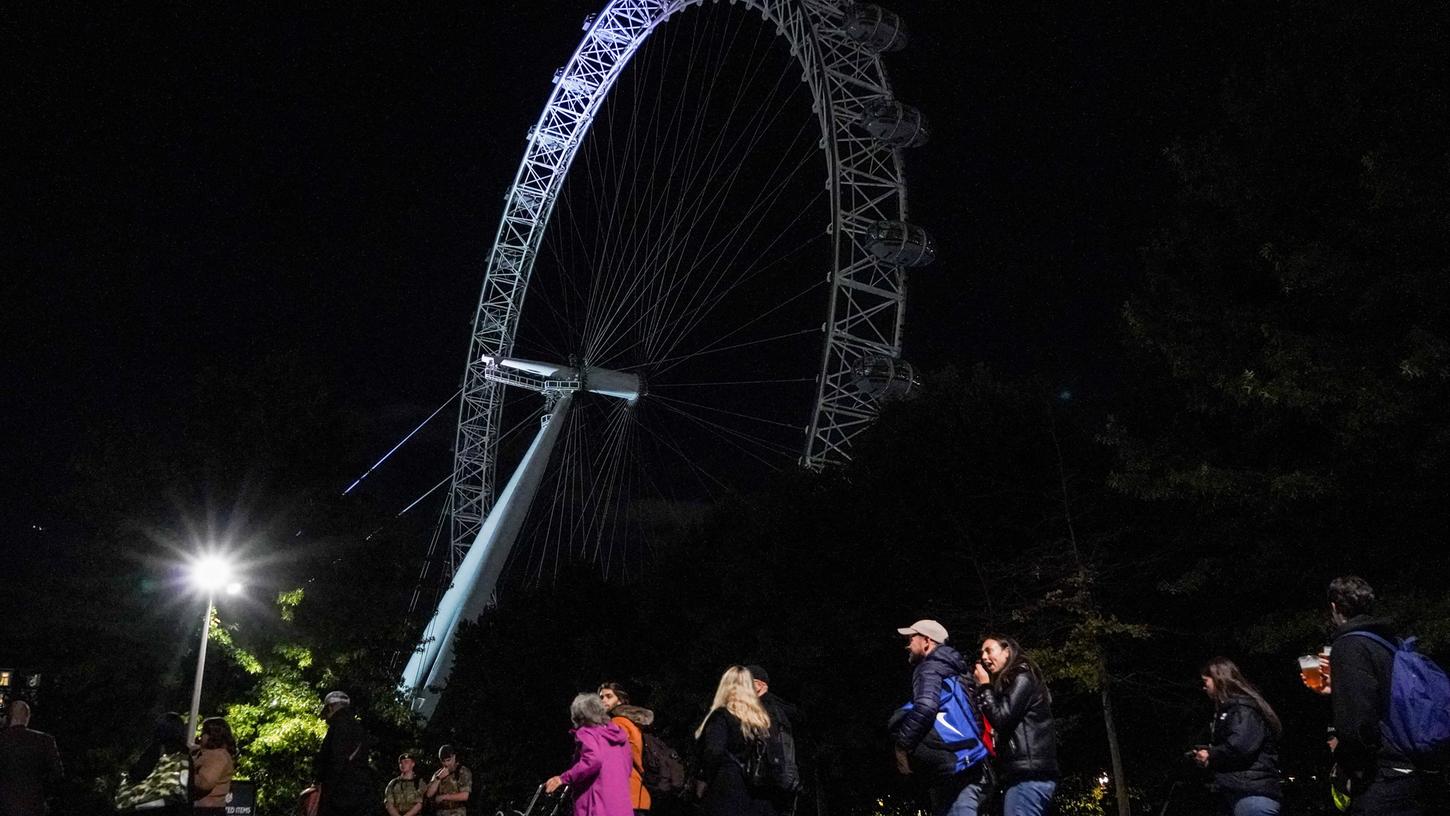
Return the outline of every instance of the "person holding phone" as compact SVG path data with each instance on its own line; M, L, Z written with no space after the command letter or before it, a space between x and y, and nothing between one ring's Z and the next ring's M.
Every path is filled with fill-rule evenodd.
M1214 657L1203 667L1201 674L1204 692L1213 701L1215 709L1209 746L1195 748L1192 756L1198 765L1214 772L1214 787L1220 795L1224 813L1230 816L1279 816L1282 786L1278 764L1278 742L1282 735L1282 723L1257 688L1247 680L1235 663L1226 657Z

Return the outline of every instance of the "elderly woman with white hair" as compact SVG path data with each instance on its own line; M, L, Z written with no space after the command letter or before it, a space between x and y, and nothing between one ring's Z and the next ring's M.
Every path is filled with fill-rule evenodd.
M629 784L632 758L627 736L623 729L612 722L603 703L597 694L581 693L575 697L570 707L576 750L574 763L568 770L546 781L545 790L553 794L561 785L568 785L574 796L574 816L633 816Z

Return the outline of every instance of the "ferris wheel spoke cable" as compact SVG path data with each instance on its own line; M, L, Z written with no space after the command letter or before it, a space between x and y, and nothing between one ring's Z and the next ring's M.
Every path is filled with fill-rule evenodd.
M701 77L700 89L704 92L696 96L703 101L693 107L689 131L691 138L683 138L681 129L684 122L685 105L675 105L664 137L659 143L674 146L667 178L667 192L679 187L682 191L678 198L684 198L689 189L682 169L696 166L696 157L701 141L702 120L721 73L706 66L705 70L698 70L696 64L701 52L702 22L708 15L694 14L689 55L690 62L686 69L684 87L688 90L690 77ZM667 281L663 275L651 277L652 288L662 288ZM661 70L657 95L662 97L667 72ZM706 36L706 42L714 42L723 39ZM681 143L688 145L688 151L679 149ZM646 329L646 334L652 334L655 326ZM656 296L647 299L650 303L659 300ZM664 211L668 214L675 208L668 208ZM663 154L663 150L655 152L657 156ZM671 239L663 244L674 244Z
M695 351L687 354L659 361L660 364L674 360L673 364L654 370L653 376L658 378L674 368L681 362L715 351L723 343L762 320L797 301L803 297L819 290L822 284L814 280L797 293L781 301L768 310L759 313L744 323L728 331L723 335L703 345ZM791 259L802 249L814 242L816 238L812 237L802 242L795 250L783 256L774 263L781 263ZM816 331L814 328L786 336L793 337L803 333ZM769 266L760 272L768 271Z
M664 347L664 355L672 354L683 339L688 336L726 298L742 286L754 280L769 264L754 263L732 279L722 292L717 291L720 284L729 277L727 273L744 250L746 242L740 241L728 264L716 260L716 267L721 270L705 302L692 309L693 320L682 321L685 325L675 331L673 338ZM766 254L798 223L807 210L802 209L792 220L771 242L765 249ZM756 220L747 239L752 238L759 229L760 222ZM780 196L778 192L771 197L772 202Z
M662 209L673 214L674 226L670 229L671 233L677 232L679 223L683 222L683 216L688 213L685 208L665 206L670 203L669 196L644 195L644 200L653 201L650 224L654 225L654 214ZM711 155L715 157L712 167L717 171L719 165L729 154L721 154L719 147L728 143L724 137L731 132L729 127L716 128L716 142L712 144ZM673 244L668 241L633 241L632 244L637 248L643 246L653 246L658 254L669 256L679 256ZM651 186L654 179L660 175L659 170L661 159L667 152L657 148L647 152L656 157L650 172L633 174L637 179L641 174L651 179ZM729 120L733 122L745 89L750 88L750 83L743 83L737 90ZM674 171L680 162L681 151L677 150L673 151L672 172L665 176L672 181L680 175ZM663 276L643 275L636 274L631 277L636 281L643 280L648 281L658 278L663 279ZM698 131L701 112L705 109L704 105L696 106L696 119L693 130ZM765 128L752 128L755 135L751 146L763 136ZM717 70L704 72L705 75L711 77L713 82L722 73ZM627 271L641 264L633 259L623 265ZM781 82L778 78L770 101L773 102L781 87ZM622 303L636 299L632 290L627 297L618 298L618 302ZM697 150L700 140L698 138L688 140L692 150ZM752 60L750 64L756 66L755 74L765 62L760 60ZM609 326L611 320L598 321L601 328ZM591 352L590 357L595 360L600 357L599 353ZM767 104L760 110L770 110L775 105ZM651 268L652 263L646 262L641 268ZM649 312L659 316L660 311L656 309ZM724 198L722 194L716 198L722 202ZM651 229L650 234L655 234L659 230ZM663 94L656 94L656 103L659 97ZM750 124L756 124L753 117ZM758 34L755 46L758 46ZM684 106L676 106L677 110ZM658 116L654 121L658 124ZM715 38L718 43L721 38ZM616 190L620 185L614 185ZM778 108L775 116L779 115ZM757 200L761 199L759 194ZM697 197L701 201L705 200Z
M405 436L343 491L341 495L346 496L434 418L446 407L462 394L463 389L461 387L417 426Z
M650 62L653 57L650 49L643 49L645 53L640 69L630 75L632 87L636 88L635 103L629 107L629 130L625 151L611 151L611 155L623 155L627 161L616 167L616 172L606 180L623 178L625 169L639 166L646 149L640 134L639 121L641 108L638 89L648 83ZM629 271L617 268L617 255L622 255L622 250L615 251L616 243L623 244L628 231L622 227L623 221L620 211L620 201L635 201L639 173L629 175L631 182L628 186L630 196L624 198L625 184L617 183L611 185L615 193L608 223L614 227L609 236L611 240L597 257L598 267L608 274L620 275ZM591 298L589 317L586 321L585 342L586 355L592 344L596 329L593 297ZM657 118L663 94L657 92L651 95L654 101L654 118ZM666 61L673 51L673 41L667 38L665 43ZM660 70L661 84L667 71ZM611 121L609 129L612 139L614 128ZM613 269L606 259L616 261ZM619 110L616 104L611 111Z
M691 457L685 453L673 439L666 439L667 430L662 424L658 431L649 424L641 423L640 427L666 450L675 454L689 469L701 487L713 499L714 491L704 479L709 479L717 488L729 492L728 486L718 478L705 470Z
M680 411L671 407L670 409L692 425L698 426L708 433L773 470L778 471L794 454L793 450L780 445L773 445L764 440L685 411Z
M626 370L653 365L657 366L665 362L678 362L707 355L763 345L789 338L820 331L815 327L802 329L756 340L752 340L721 347L698 351L692 353L624 367L620 370ZM669 368L657 370L656 376Z
M444 485L450 482L454 476L450 473L418 497L393 516L398 519L411 510L425 499Z
M604 471L602 465L612 454L612 448L615 443L614 430L618 423L618 414L612 414L601 436L603 442L592 446L592 455L589 461L591 474L584 474L583 461L578 461L574 464L581 477L581 485L585 478L592 477L580 493L581 500L569 532L569 540L581 540L581 555L589 537L589 519L597 510ZM581 530L585 533L581 538L578 534Z
M762 264L759 256L751 266L740 271L732 285L708 303L681 336L670 343L671 351L683 336L688 336L688 331L706 317L727 297L739 287L754 280L760 275L786 260L816 240L815 235L806 239L793 250ZM616 345L597 352L593 359L610 360L620 352L616 347L643 321L658 314L660 310L656 307L644 309L635 318L634 322L624 326L617 334ZM769 249L790 231L819 200L821 193L796 215L780 234L772 242ZM653 339L648 335L623 348L629 349ZM747 325L759 319L757 314ZM809 289L815 289L818 285L813 283ZM772 308L767 314L774 312L778 306ZM683 280L676 286L684 286ZM656 342L653 347L658 348L660 344Z
M747 442L761 452L787 458L794 456L795 449L791 446L744 431L704 417L692 411L686 410L674 405L664 404L662 407L683 417L687 418L694 423L708 426L741 441Z
M601 557L601 548L605 543L605 529L612 514L618 512L617 504L619 479L618 464L624 460L623 444L624 440L622 414L628 408L621 403L616 407L604 436L605 441L601 448L602 454L595 459L595 479L591 489L592 511L588 516L583 541L594 541L592 557L597 563ZM612 552L612 540L609 544Z
M764 448L772 458L762 455L758 441L725 426L685 412L680 412L681 416L713 436L774 472L780 472L783 465L793 453L792 451L778 451ZM741 444L741 438L750 444Z
M707 298L714 293L722 281L728 276L730 265L722 263L717 250L738 238L739 231L748 222L754 222L750 235L759 229L760 222L752 217L763 201L776 201L784 190L784 185L772 186L789 151L783 151L780 159L765 182L759 186L755 199L744 215L737 220L735 226L704 251L697 254L691 266L679 277L686 280L714 254L713 262L702 277L701 286L682 304L686 313L691 313L702 295ZM717 192L709 203L713 205L714 211L707 228L707 235L713 232L723 211L724 205L739 179L744 163L737 162L726 183L718 186ZM666 326L674 326L682 300L678 295L664 311L660 324ZM755 137L745 151L746 155L752 152L766 128L757 128ZM732 263L746 247L745 242L737 242L736 251L731 257ZM799 162L789 175L799 172L809 158L810 153ZM681 336L677 330L674 342L662 345L666 355ZM800 213L787 228L799 221ZM797 141L805 125L796 134ZM683 259L684 253L679 253L676 257ZM708 291L705 281L710 281ZM773 191L767 196L766 190Z
M797 377L795 378L780 378L724 381L706 382L684 382L657 384L651 386L652 389L691 387L711 387L734 386L766 384L786 384L791 383L814 382L814 377Z
M666 269L670 269L669 259L682 257L686 254L678 251L682 244L701 240L694 233L702 218L700 214L709 202L707 180L718 178L724 158L738 141L730 138L742 97L741 91L751 83L745 82L738 87L724 122L710 129L714 137L706 148L702 133L705 129L705 116L708 111L720 78L726 73L720 69L725 53L737 51L732 46L722 45L720 52L708 55L708 69L702 73L710 82L704 102L696 107L688 139L671 140L675 159L672 163L672 177L680 178L681 198L687 205L667 208L668 222L659 230L667 239L661 243L670 250L664 254ZM651 311L657 316L648 333L653 337L667 320L667 310L657 308ZM666 284L674 275L660 275L661 296L654 300L662 304ZM732 43L741 31L738 25L729 40L723 37L714 38L715 42ZM687 145L688 152L678 149L681 143ZM758 43L758 39L752 46L752 55Z
M726 414L754 421L760 423L796 430L800 427L794 424L766 418L701 403L694 402L673 397L668 397L661 395L657 395L658 399L678 405L684 405L705 410Z
M542 580L544 567L549 561L549 544L554 540L553 531L558 519L562 502L559 498L561 478L556 471L552 477L550 496L554 499L549 503L549 510L536 524L532 535L528 536L529 550L526 562L526 569L538 565L534 570L536 580ZM565 455L567 458L569 436L565 435ZM534 553L540 551L537 558Z
M562 555L563 530L567 528L572 505L576 501L575 476L581 423L577 422L577 417L572 411L567 419L571 422L566 434L561 467L555 472L553 498L551 503L549 524L545 534L539 542L542 550L540 565L540 575L545 561L551 562L554 567L553 577L557 580L557 568ZM561 531L554 535L554 529Z
M708 353L714 347L792 303L821 287L820 282L812 282L803 289L790 297L780 301L769 309L755 314L750 320L729 330L723 335L697 349L697 353ZM783 254L759 270L756 274L762 274L777 265L793 259L802 250L817 240L816 236L809 236L788 253ZM615 357L605 357L600 364L617 370L644 365L657 365L668 360L633 365L635 366L610 365L624 352L631 351L644 341L638 338L634 343L615 352ZM671 366L653 371L656 378L675 366ZM692 358L696 354L691 354L669 359L683 360Z
M674 411L686 419L725 441L732 446L775 471L780 471L779 465L764 458L757 452L741 444L738 440L742 438L762 447L767 447L766 441L716 423L666 404L667 409Z
M736 238L741 227L748 221L752 221L756 210L765 202L772 202L777 199L783 190L783 185L775 185L775 178L790 152L786 150L782 154L766 181L759 185L755 199L744 215L737 219L735 227L696 255L694 262L686 273L692 273L702 265L706 259L714 258L715 263L711 268L712 272L720 267L718 250ZM743 163L737 162L726 185L717 185L715 212L711 222L712 229L723 209L723 205L738 179ZM815 151L810 151L801 159L786 177L795 176ZM766 128L756 128L756 137L745 151L747 155L753 150ZM791 142L793 146L810 122L804 122ZM661 320L665 325L669 325L673 310ZM737 244L737 254L744 249L744 244ZM814 201L804 207L803 211L814 205ZM766 191L773 191L767 197Z
M707 152L708 162L694 161L689 163L693 170L688 173L682 186L687 191L693 189L696 181L702 172L708 172L707 178L717 174L723 161L722 148L732 144L726 137L731 131L727 124L734 119L745 89L750 83L742 83L732 103L732 109L726 121L726 125L715 128L715 138ZM658 243L661 251L665 248L673 249L676 245L680 226L684 223L685 217L701 207L697 204L694 208L667 208L671 218L669 229L661 232L666 238ZM702 127L702 117L721 71L711 70L703 73L710 78L711 84L706 94L706 102L696 107L696 117L692 127L692 138L687 143L691 145L692 152L698 149L700 141L698 134ZM660 156L665 151L655 150L653 155ZM703 197L696 197L698 202L704 203ZM756 140L762 135L757 132ZM738 36L738 28L733 36ZM724 38L716 38L717 43ZM668 253L667 257L678 253Z
M553 317L556 337L569 339L578 318L573 314L572 305L582 301L583 297L578 288L573 271L576 267L574 243L563 237L555 236L552 230L545 230L546 245L555 262L553 275L540 276L540 283L557 283L558 294L545 289L536 300L542 301ZM577 235L576 221L572 215L572 206L568 197L564 197L563 212L559 220L574 227ZM556 347L552 350L554 359L567 359L567 354L560 354L561 350Z
M630 577L630 547L639 525L635 522L636 506L637 472L633 465L635 459L634 452L637 445L636 428L631 420L634 412L625 418L623 455L620 467L623 496L621 507L626 511L616 514L611 541L622 542L624 549L620 561L622 575L627 581Z
M676 329L673 336L664 348L664 358L671 358L685 339L692 335L699 326L724 300L741 287L752 281L774 264L751 264L723 291L712 292L712 299L700 305L688 319L683 315L679 317L679 322L683 324L682 328ZM795 226L803 212L802 211L791 224ZM771 244L779 242L783 232ZM815 283L810 287L815 289Z

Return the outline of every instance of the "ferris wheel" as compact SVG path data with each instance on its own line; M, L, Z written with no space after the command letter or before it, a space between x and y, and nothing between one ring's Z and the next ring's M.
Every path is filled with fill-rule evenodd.
M906 295L905 269L933 261L933 241L909 219L901 151L927 141L925 118L893 93L880 56L907 45L901 18L877 5L831 0L732 0L728 7L706 9L703 0L614 0L584 21L582 42L565 64L527 141L488 260L466 364L445 527L437 542L450 582L403 673L402 688L428 718L452 669L454 634L491 602L508 565L539 574L565 554L623 569L643 532L640 508L685 504L786 465L816 469L849 460L851 440L871 423L881 402L910 390L914 373L901 358Z

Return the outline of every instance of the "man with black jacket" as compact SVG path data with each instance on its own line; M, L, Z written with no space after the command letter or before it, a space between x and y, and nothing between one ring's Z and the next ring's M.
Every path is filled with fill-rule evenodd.
M321 791L319 810L320 816L361 816L373 813L377 799L372 790L372 780L367 764L370 739L351 709L349 696L343 691L331 691L324 697L323 716L327 723L327 730L315 760L315 779Z
M0 730L0 816L43 816L46 811L46 790L62 780L63 770L55 739L51 735L28 728L31 715L30 705L21 699L10 703L7 726Z
M940 706L940 691L948 677L965 675L968 665L959 652L946 644L949 635L945 627L935 620L925 619L896 631L907 638L908 659L914 666L912 678L912 707L893 720L890 726L896 749L898 771L903 774L913 774L913 762L931 776L927 783L933 816L975 816L987 791L982 762L960 774L952 774L950 770L925 767L938 764L930 761L931 751L924 743L932 729ZM954 758L948 750L946 766L954 770Z
M760 703L770 717L780 748L782 761L791 764L785 771L785 781L792 786L791 790L781 791L776 802L776 812L782 814L795 814L799 794L803 787L803 778L800 767L796 728L804 723L804 716L796 705L769 691L770 678L766 669L756 663L745 666L752 676L753 687Z
M1333 579L1327 590L1331 617L1336 626L1329 660L1330 682L1322 691L1331 695L1337 743L1333 757L1342 775L1349 779L1350 814L1373 814L1377 816L1421 816L1421 780L1411 760L1384 738L1381 723L1388 710L1393 653L1374 639L1351 634L1362 630L1392 641L1394 634L1388 621L1371 616L1376 596L1368 583L1355 575Z

